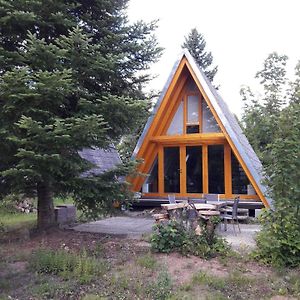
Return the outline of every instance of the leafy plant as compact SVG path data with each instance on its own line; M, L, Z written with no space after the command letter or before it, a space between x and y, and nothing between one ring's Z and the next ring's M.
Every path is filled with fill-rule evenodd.
M183 225L179 223L174 221L170 221L169 223L165 224L159 224L154 226L154 232L151 237L151 245L154 250L165 253L169 253L173 251L180 250L184 244L187 238L187 233Z
M185 255L192 254L200 257L207 258L220 254L224 255L227 254L230 248L229 247L225 240L215 235L214 231L209 233L204 223L200 225L202 229L200 235L196 235L193 230L187 230L182 223L180 223L173 221L171 221L166 224L155 225L154 232L151 237L151 243L152 249L159 252L168 253L174 251L178 251Z

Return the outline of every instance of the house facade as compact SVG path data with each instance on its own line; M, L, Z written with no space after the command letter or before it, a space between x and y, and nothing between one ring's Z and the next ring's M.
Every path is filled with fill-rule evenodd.
M131 179L133 190L142 193L142 199L164 199L170 194L175 194L177 198L202 198L204 194L218 194L221 199L232 199L239 194L241 201L248 202L260 202L266 207L271 206L271 200L266 197L266 189L262 182L262 166L258 158L241 129L236 118L230 111L226 104L205 76L188 51L184 51L180 58L175 64L168 80L136 146L134 153L134 157L143 161L139 167L139 171L149 175L136 177Z

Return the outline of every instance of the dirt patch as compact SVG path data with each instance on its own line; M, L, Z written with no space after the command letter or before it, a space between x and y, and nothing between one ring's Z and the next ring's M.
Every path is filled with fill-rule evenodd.
M178 253L172 253L167 255L165 254L157 254L159 263L166 266L165 267L170 273L173 279L179 284L183 284L189 282L192 278L194 274L200 271L204 272L210 275L217 277L227 277L231 272L235 271L243 273L246 276L254 278L263 274L265 276L272 274L272 269L252 261L247 262L236 259L234 257L230 258L226 258L226 262L224 263L225 259L221 258L214 258L207 260L194 256L185 257Z
M182 284L191 281L192 277L196 272L203 271L207 272L212 275L216 276L223 277L228 275L228 271L225 267L221 265L217 259L205 260L198 257L193 256L185 257L177 253L173 253L166 255L159 255L159 260L161 264L165 264L171 275L178 284Z

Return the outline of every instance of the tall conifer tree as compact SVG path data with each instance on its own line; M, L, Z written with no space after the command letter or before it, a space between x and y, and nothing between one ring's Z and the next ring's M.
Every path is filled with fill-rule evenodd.
M185 39L185 41L182 46L182 48L186 48L191 54L193 56L197 63L204 72L208 79L212 82L213 82L215 76L218 70L217 66L213 67L213 57L211 53L212 52L207 52L206 47L206 42L203 35L198 32L196 28L193 28Z
M106 147L137 126L147 110L146 102L142 100L141 86L149 81L150 77L141 72L157 59L161 51L153 34L155 24L139 22L129 26L125 12L127 1L121 0L64 1L60 0L48 1L44 0L30 1L15 0L17 1L1 1L0 16L0 58L0 171L1 193L20 191L38 195L38 227L45 228L54 222L53 196L60 193L73 192L78 205L91 213L95 213L115 199L122 197L121 189L126 189L116 178L129 170L125 167L93 178L83 178L80 174L91 166L79 156L78 151L87 147Z

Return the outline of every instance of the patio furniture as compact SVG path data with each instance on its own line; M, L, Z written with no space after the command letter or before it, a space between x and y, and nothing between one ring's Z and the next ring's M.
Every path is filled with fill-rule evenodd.
M224 230L227 231L227 224L228 220L230 220L232 221L234 233L236 234L235 225L237 225L240 233L241 231L238 219L238 206L240 199L240 198L238 195L234 200L232 208L230 207L226 207L222 210L220 211L222 212L221 217L224 221Z
M168 194L168 199L170 204L176 204L176 201L175 194Z
M220 195L218 194L203 194L203 198L207 204L208 201L216 202L214 201L220 201Z

